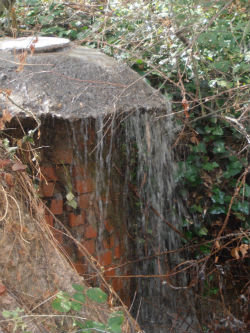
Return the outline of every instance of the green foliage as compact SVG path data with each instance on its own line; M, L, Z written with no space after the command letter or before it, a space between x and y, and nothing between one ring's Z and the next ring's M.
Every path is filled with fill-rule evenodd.
M30 333L30 331L27 331L27 326L22 317L24 312L24 310L19 308L17 308L13 310L6 310L2 311L2 314L5 319L9 319L14 324L13 331L13 332L20 331L24 333Z
M123 313L120 311L119 311L111 314L110 318L108 320L107 326L109 331L110 330L113 333L121 333L122 331L122 326L124 319Z
M90 299L98 303L105 303L107 300L107 294L103 292L100 288L89 288L86 293L86 294L88 297Z
M230 212L230 227L229 232L233 232L237 228L249 228L248 222L250 202L249 197L249 186L245 181L241 184L237 181L240 177L248 165L247 159L239 155L237 148L241 141L238 137L238 133L225 122L219 119L208 118L195 121L195 127L196 133L195 140L192 139L187 148L189 152L187 158L183 161L179 162L179 166L176 177L177 184L182 186L181 192L184 198L189 198L187 207L192 221L192 216L199 220L198 226L196 223L184 223L183 227L186 231L186 235L190 240L196 238L202 238L209 239L213 233L209 231L213 226L215 222L219 226L225 218L230 206L231 201L233 200ZM241 186L239 193L235 197L236 186ZM207 249L201 248L201 252L207 255Z
M83 11L78 11L76 14L71 7L57 1L28 0L24 1L26 2L20 1L17 11L21 27L27 29L31 29L38 26L40 27L40 35L55 36L69 38L73 40L86 38L89 27L92 22L92 16Z
M60 312L68 312L70 311L72 307L72 303L70 295L61 291L57 294L57 297L53 300L52 305L52 307L56 310Z
M67 293L60 291L55 298L52 303L52 307L58 312L67 313L70 311L81 311L83 306L88 299L99 304L106 303L107 299L107 294L99 288L86 288L82 286L77 284L72 285L76 292L71 295ZM87 333L97 332L101 331L109 333L122 333L122 325L124 320L124 316L122 312L119 311L112 313L108 319L106 324L99 322L91 320L83 320L85 321L74 320L74 326L79 327L78 332Z
M4 147L7 152L8 152L11 157L13 157L16 153L18 149L18 147L16 146L11 146L10 143L9 139L6 138L2 140L3 147Z
M61 291L57 293L56 298L52 302L52 308L57 311L65 314L65 315L71 311L77 312L81 311L83 306L87 301L87 300L95 302L98 304L102 304L106 303L107 299L107 294L103 292L100 288L88 288L88 289L81 285L73 284L72 286L76 292L72 294L67 293ZM120 311L115 311L117 312L112 312L108 318L106 323L102 323L97 321L91 320L79 320L73 319L73 326L77 328L77 332L86 333L100 332L100 331L108 333L122 333L122 325L124 321L124 314ZM9 311L6 310L2 311L3 318L10 319L14 326L13 332L19 331L25 333L31 333L27 331L27 326L24 320L24 310L19 308L15 308L17 309Z

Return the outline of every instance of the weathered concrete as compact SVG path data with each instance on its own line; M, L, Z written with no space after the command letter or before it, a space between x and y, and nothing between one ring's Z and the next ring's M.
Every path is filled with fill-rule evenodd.
M11 96L16 105L8 105L11 110L18 113L23 112L19 107L25 109L27 113L31 110L38 115L49 113L59 117L70 118L96 117L102 114L108 114L116 112L128 112L137 109L162 111L166 109L165 101L159 94L144 82L143 78L139 76L127 66L118 62L96 50L83 47L75 46L60 50L55 53L44 53L25 56L15 55L10 52L4 51L0 52L0 86L11 90Z

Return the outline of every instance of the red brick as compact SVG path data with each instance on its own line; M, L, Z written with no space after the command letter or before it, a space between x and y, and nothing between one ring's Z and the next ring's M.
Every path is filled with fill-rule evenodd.
M88 225L86 229L84 235L85 238L96 238L97 236L97 231L92 225Z
M96 143L96 130L92 128L90 128L88 132L88 141L87 145L92 145L90 144Z
M41 186L41 193L43 197L52 197L54 193L55 183L53 182L49 182L47 183L43 182Z
M98 198L97 199L97 200L101 200L103 203L104 204L106 205L110 203L110 201L109 197L107 197L106 195Z
M104 223L105 227L108 232L112 232L114 229L114 228L110 221L109 220L105 220Z
M115 276L116 275L116 271L115 268L111 267L107 269L106 269L104 273L104 276L107 278L111 278Z
M55 173L55 168L51 166L42 166L40 167L42 175L44 176L47 181L55 181L57 180L56 171Z
M85 180L75 180L75 191L79 194L87 193L95 191L94 190L94 185L92 179L89 178Z
M56 215L61 215L63 212L63 199L52 199L51 202L50 208L53 214Z
M60 230L55 229L51 229L52 233L54 237L58 242L58 243L62 244L63 242L63 236L62 232L58 231Z
M121 290L122 288L123 290L123 280L120 278L115 278L114 280L113 278L112 285L113 288L116 292Z
M79 196L78 200L78 204L81 209L88 209L90 205L90 195L88 194L83 194Z
M70 149L66 148L61 150L58 150L60 149L54 151L53 154L52 160L57 164L72 164L73 160L73 149Z
M55 225L54 224L53 220L53 216L49 214L45 214L45 219L47 224L51 226Z
M73 265L78 273L81 275L82 275L86 274L87 270L87 264L83 264L82 262L78 261L74 263L73 264Z
M83 248L84 246L86 249L89 253L89 254L94 255L96 251L96 247L95 240L94 239L88 240L82 241ZM84 252L80 250L80 247L78 250L78 255L79 257L83 257L84 256Z
M119 245L115 247L114 250L114 258L117 259L121 258L122 252L120 245Z
M63 253L71 258L73 257L73 247L68 245L64 245L62 246L63 250Z
M108 236L104 241L103 239L103 247L106 249L110 249L114 247L114 242L115 244L114 237L112 234L109 238Z
M72 171L72 176L75 178L80 177L84 177L85 175L85 167L81 165L75 165L77 166L73 166Z
M100 265L105 266L103 267L110 265L112 262L112 252L110 251L108 251L106 252L100 256L99 257L99 261Z
M81 214L77 215L73 213L70 213L69 216L69 223L71 227L80 226L78 225L83 225L85 222L85 214L82 210Z

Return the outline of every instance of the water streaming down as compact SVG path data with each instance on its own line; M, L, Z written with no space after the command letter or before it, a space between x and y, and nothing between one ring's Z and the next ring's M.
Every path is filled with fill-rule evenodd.
M196 321L192 306L191 295L172 288L169 283L171 279L172 285L186 285L186 276L172 277L169 281L163 276L172 270L181 260L178 252L164 255L166 251L178 249L181 245L180 235L174 229L181 230L181 217L184 213L182 202L177 198L175 178L176 168L173 158L172 148L174 132L173 125L169 117L157 118L155 113L137 109L123 120L114 118L111 122L101 116L94 120L95 144L87 149L91 122L87 119L81 120L80 130L84 148L80 148L76 136L76 129L72 123L71 127L76 155L89 163L94 159L96 188L95 195L98 205L98 235L97 252L101 250L105 230L103 222L109 214L106 202L110 201L109 192L122 193L120 207L111 206L113 210L118 210L120 214L118 224L127 222L127 229L133 240L127 249L129 256L138 261L130 269L132 275L151 276L132 280L130 293L134 296L134 301L132 311L146 333L164 333L169 329L176 333L189 332L197 332L193 328ZM123 169L124 173L118 182L114 182L114 170L117 166ZM166 221L173 225L173 230L167 225ZM128 186L133 184L134 192ZM161 276L153 278L154 274Z
M139 259L135 266L133 274L141 276L161 275L157 278L147 277L134 280L135 303L134 301L133 312L147 333L164 333L171 328L171 332L194 332L189 324L194 324L193 314L189 313L186 295L170 287L168 281L163 276L181 261L177 252L170 255L157 255L169 250L175 250L181 246L180 235L166 224L166 219L175 228L180 230L180 221L184 211L182 204L177 198L175 191L176 186L174 177L176 170L171 147L173 140L173 130L172 123L169 117L163 117L157 120L155 114L135 111L126 122L126 140L129 145L128 154L132 158L136 158L136 179L129 178L137 186L137 204L138 210L136 220L130 222L130 228L133 232L135 237L134 248L134 258ZM185 285L186 279L184 275L182 278L178 277L178 284ZM130 154L136 146L136 157ZM176 277L170 279L173 284L177 283Z

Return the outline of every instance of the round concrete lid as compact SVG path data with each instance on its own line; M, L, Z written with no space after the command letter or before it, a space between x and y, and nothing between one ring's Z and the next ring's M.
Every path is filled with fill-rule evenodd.
M32 49L32 48L36 50L36 51L43 52L53 51L67 46L70 44L70 40L64 38L50 37L32 36L34 37L26 37L14 39L15 38L8 38L0 39L0 50L4 51L25 50Z

